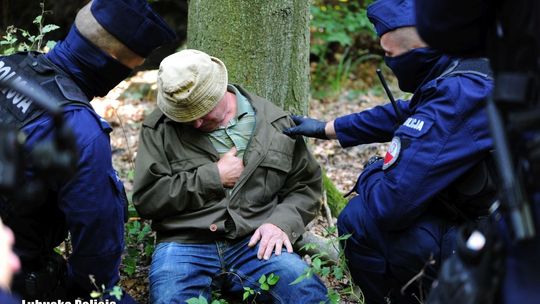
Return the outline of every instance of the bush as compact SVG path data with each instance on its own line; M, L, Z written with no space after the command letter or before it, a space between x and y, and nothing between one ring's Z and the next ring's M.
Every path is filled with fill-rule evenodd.
M379 49L376 35L371 24L366 15L366 8L372 1L354 1L342 0L338 2L325 0L315 0L311 7L311 23L310 27L311 37L311 47L310 51L312 64L312 94L316 97L325 97L339 92L349 79L350 74L354 72L356 67L363 61L374 59L380 60L380 56L373 56L373 50Z
M40 51L44 48L49 49L53 47L55 43L54 41L49 41L45 42L44 38L46 34L58 29L59 27L53 24L44 24L44 16L52 12L45 10L45 2L40 2L41 14L36 17L33 21L37 28L37 33L34 34L27 30L15 27L16 26L9 26L5 31L5 35L0 40L0 55L8 55L22 51Z

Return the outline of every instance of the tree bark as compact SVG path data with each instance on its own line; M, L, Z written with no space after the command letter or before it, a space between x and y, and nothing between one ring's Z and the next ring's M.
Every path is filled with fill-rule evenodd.
M294 113L307 113L309 98L309 0L190 0L188 12L188 30L187 47L201 50L222 60L227 67L229 75L229 83L240 84L249 91L267 99L279 106Z

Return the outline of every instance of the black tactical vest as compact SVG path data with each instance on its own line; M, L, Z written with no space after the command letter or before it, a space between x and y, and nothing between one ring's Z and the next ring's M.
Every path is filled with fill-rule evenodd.
M62 212L55 206L50 206L49 202L56 201L57 193L49 192L42 197L35 197L36 202L26 203L21 203L0 193L0 215L6 224L14 230L18 237L16 249L25 248L26 252L16 251L22 259L35 257L40 255L44 249L50 248L61 241L65 236L66 230ZM18 53L13 55L0 57L0 85L6 81L18 81L25 85L32 85L39 86L46 91L52 102L62 107L70 105L79 105L93 110L87 97L69 77L66 73L53 64L40 53ZM5 126L15 127L20 130L40 117L47 114L39 105L24 95L8 87L0 86L0 127ZM28 186L27 181L21 181L21 189Z
M43 89L49 93L55 103L61 106L65 106L73 104L77 104L91 108L88 98L70 78L66 73L61 70L45 58L43 54L32 52L28 53L25 52L7 56L0 57L0 84L4 81L8 81L22 82L23 85L38 85ZM0 123L4 125L14 126L20 129L45 113L34 101L13 89L0 85Z

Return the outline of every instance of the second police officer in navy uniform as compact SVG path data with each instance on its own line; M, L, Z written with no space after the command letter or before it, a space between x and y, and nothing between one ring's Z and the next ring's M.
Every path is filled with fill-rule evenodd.
M343 210L338 219L339 235L353 234L345 243L344 249L354 281L362 289L367 303L385 303L385 296L398 303L418 303L418 298L424 297L437 273L440 263L453 253L457 227L465 221L473 221L485 213L493 198L493 191L488 186L470 190L464 180L473 172L486 170L485 165L492 147L486 114L483 108L483 101L493 88L488 62L484 59L461 59L448 56L428 47L416 33L412 0L379 0L368 7L368 17L374 25L385 53L385 61L397 77L400 89L414 94L410 100L397 100L397 107L403 118L398 115L390 103L361 112L343 116L327 123L306 117L294 116L297 126L285 131L289 135L301 135L325 139L338 139L342 147L378 142L391 142L384 158L373 158L367 162L354 190L358 193ZM417 280L413 279L423 268L426 273Z
M0 214L5 224L13 230L16 239L15 250L22 263L22 272L14 279L13 290L28 300L69 300L77 297L88 298L91 291L104 286L108 291L119 282L119 269L124 242L124 222L127 215L125 192L121 182L112 166L109 136L112 128L92 108L89 101L98 96L104 96L131 73L132 69L141 64L154 48L174 40L175 35L160 16L155 13L145 0L93 0L78 12L75 22L66 38L59 42L48 54L32 53L21 53L0 57L0 77L19 81L19 77L32 80L47 91L62 107L66 124L73 130L78 158L76 175L68 180L60 179L54 173L46 176L46 188L39 197L33 197L31 201L22 203L12 198L0 197ZM22 130L27 136L25 150L30 151L41 142L51 138L55 133L52 119L32 101L13 90L5 89L0 92L0 121ZM72 252L65 267L59 256L52 250L65 239L68 230L71 236ZM31 167L26 173L21 189L38 176ZM128 294L121 299L123 303L134 302ZM90 281L89 275L95 276L95 285Z

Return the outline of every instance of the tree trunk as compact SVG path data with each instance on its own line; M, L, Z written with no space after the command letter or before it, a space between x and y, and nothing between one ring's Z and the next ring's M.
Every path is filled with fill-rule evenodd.
M229 82L239 84L254 93L271 101L275 104L294 113L307 113L309 97L309 0L190 0L188 12L188 30L187 47L201 50L224 61L229 73Z
M228 69L229 82L241 85L249 91L267 99L292 113L307 114L309 99L309 32L310 0L190 0L188 10L188 22L187 47L201 50L222 60ZM295 244L296 249L309 242L315 242L317 246L317 253L325 252L329 255L324 257L334 261L338 258L337 249L327 244L311 232L306 232L301 240ZM328 203L334 215L343 208L344 200L329 180L325 178L325 188L330 190Z

